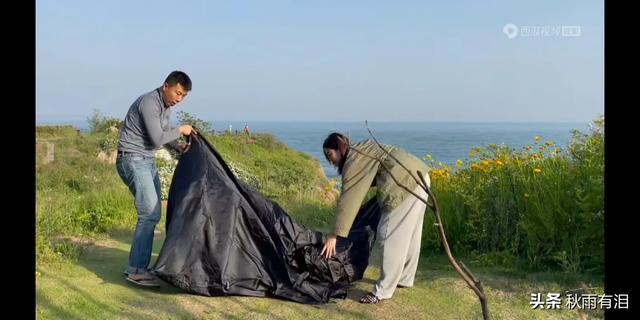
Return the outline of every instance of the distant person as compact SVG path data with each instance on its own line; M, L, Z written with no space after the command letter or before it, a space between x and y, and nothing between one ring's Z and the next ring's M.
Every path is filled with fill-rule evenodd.
M245 123L245 125L243 129L243 133L247 135L248 136L250 136L250 132L249 127L247 123Z
M347 237L360 207L372 185L377 186L376 198L382 209L382 216L377 228L376 236L382 250L380 276L372 290L360 299L361 303L374 304L384 299L390 299L397 287L413 287L420 251L422 226L426 205L416 197L395 183L391 175L400 183L426 200L428 195L415 181L410 174L372 140L366 140L351 144L348 137L339 133L331 133L324 142L323 151L327 160L337 168L342 177L342 191L337 203L337 209L332 231L327 237L322 252L327 259L335 254L337 237ZM427 184L430 184L427 165L417 157L396 146L383 145L383 147L418 178L416 171L421 171ZM379 163L376 159L380 159L384 166Z
M152 250L155 227L161 217L161 195L160 182L155 157L155 150L163 145L180 152L184 151L186 146L177 142L181 135L187 136L196 133L191 125L183 125L174 128L170 126L170 108L181 102L192 88L192 83L188 75L180 71L174 71L169 74L162 86L137 98L129 108L119 132L118 147L116 165L119 176L134 196L138 219L135 229L127 266L124 272L128 281L143 286L158 287L159 283L148 271Z

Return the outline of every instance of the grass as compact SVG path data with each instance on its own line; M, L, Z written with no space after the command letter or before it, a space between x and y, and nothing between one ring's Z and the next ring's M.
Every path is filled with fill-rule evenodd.
M422 255L414 287L397 289L393 298L376 305L362 305L356 301L370 289L379 275L378 263L379 257L375 254L363 280L357 283L349 290L347 299L320 306L305 305L274 298L255 298L235 296L215 297L198 296L185 293L163 282L161 289L141 289L126 282L122 274L123 267L127 261L130 236L123 236L97 239L76 262L64 261L39 267L36 285L37 315L39 319L277 319L474 319L481 318L481 312L477 298L450 266L443 256ZM544 272L529 274L507 268L490 268L482 267L471 262L469 266L483 281L493 319L578 319L582 316L602 317L601 313L588 314L562 307L558 310L532 310L529 303L531 293L561 292L585 286L602 288L602 283L594 276ZM153 260L157 256L163 240L163 234L158 234L155 240Z

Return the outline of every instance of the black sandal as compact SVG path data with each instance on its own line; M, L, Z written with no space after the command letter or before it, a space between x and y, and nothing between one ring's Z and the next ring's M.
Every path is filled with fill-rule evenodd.
M380 300L371 292L369 292L360 299L360 303L367 304L375 304L379 302Z

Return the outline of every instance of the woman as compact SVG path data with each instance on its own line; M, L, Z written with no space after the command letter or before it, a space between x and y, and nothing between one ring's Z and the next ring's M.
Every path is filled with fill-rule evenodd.
M402 163L416 178L418 170L423 173L425 181L430 184L427 165L417 157L396 146L382 145L383 149L373 140L365 140L351 145L348 137L339 133L331 133L324 142L323 151L328 161L337 168L342 177L342 190L337 205L337 210L332 232L328 235L321 253L327 258L334 255L337 237L347 237L358 210L371 186L377 186L376 199L382 207L383 213L377 228L376 236L380 243L382 253L380 277L375 284L373 290L361 298L360 302L370 304L391 298L396 287L413 287L420 251L422 226L426 204L397 184L393 179L426 200L427 194L398 162Z

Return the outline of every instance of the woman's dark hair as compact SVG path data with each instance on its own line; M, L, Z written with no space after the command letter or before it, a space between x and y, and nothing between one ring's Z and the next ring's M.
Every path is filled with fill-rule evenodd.
M349 150L350 142L349 138L341 133L334 132L329 134L325 140L323 144L323 150L328 149L337 150L342 156L341 162L338 167L338 173L342 174L342 170ZM328 162L329 160L327 154L323 152Z

